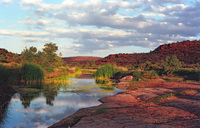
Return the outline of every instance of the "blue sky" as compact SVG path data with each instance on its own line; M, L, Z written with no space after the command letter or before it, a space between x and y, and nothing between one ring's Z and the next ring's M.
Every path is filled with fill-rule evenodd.
M103 57L109 54L122 53L134 53L147 52L153 50L161 44L175 42L185 40L199 40L200 26L200 0L122 0L0 0L0 48L4 48L15 53L20 53L26 47L34 46L41 50L45 43L51 42L56 43L59 48L59 50L65 57L70 56L98 56Z

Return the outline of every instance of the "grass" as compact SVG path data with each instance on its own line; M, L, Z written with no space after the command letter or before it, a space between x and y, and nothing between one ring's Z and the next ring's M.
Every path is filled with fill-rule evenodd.
M109 64L107 64L102 67L97 69L96 74L95 72L95 77L98 78L108 78L112 77L115 73L117 69L113 66Z
M43 68L39 65L31 63L27 64L24 64L22 67L21 72L22 78L25 82L26 84L30 84L35 82L39 83L39 82L41 83L44 79L44 74L45 72Z
M198 91L193 89L188 89L186 90L185 90L179 93L176 94L178 95L189 95L198 93Z
M102 114L107 112L107 109L105 108L100 108L95 111L91 113L91 115L95 115Z
M154 100L157 101L168 98L175 96L174 94L170 93L166 94L155 98Z

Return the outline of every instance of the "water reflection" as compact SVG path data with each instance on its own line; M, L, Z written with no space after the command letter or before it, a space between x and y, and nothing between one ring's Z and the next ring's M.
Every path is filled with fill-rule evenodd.
M96 84L95 79L82 79L72 78L71 80L72 82L68 84L55 84L38 86L22 87L18 90L18 92L11 100L10 104L8 108L8 116L4 118L6 122L4 126L5 128L38 127L46 127L72 114L76 111L81 108L99 105L100 103L98 99L107 95L112 95L122 90L115 89L112 85Z

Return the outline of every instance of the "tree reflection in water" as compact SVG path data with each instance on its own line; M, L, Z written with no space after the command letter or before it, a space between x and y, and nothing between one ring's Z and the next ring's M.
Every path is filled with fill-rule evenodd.
M53 106L53 102L58 93L58 92L62 86L62 88L66 87L65 88L68 86L61 84L45 84L43 85L38 85L40 86L36 85L26 86L19 89L18 92L20 96L20 101L21 99L22 104L24 107L25 108L29 107L31 103L31 101L41 96L42 94L46 99L46 104L50 106Z
M65 116L71 115L74 112L81 108L99 105L98 99L108 95L112 95L120 91L113 87L111 82L103 82L103 84L99 82L95 83L95 79L91 78L70 78L68 83L60 83L62 84L57 83L40 85L24 86L20 86L17 90L18 93L13 97L8 108L8 115L12 115L12 117L4 117L4 120L6 120L5 127L13 127L18 126L24 127L25 123L29 127L38 127L42 125L46 127L60 120Z

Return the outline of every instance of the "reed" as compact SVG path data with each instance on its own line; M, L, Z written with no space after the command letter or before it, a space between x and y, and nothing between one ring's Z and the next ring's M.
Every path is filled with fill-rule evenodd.
M41 82L40 83L44 80L44 72L45 72L43 68L39 65L37 64L30 63L28 64L24 64L21 70L21 74L22 78L25 82L27 84L31 84L35 82L37 83Z
M102 67L97 69L96 74L95 72L95 77L98 78L110 78L111 77L116 73L117 69L113 66L109 64L107 64Z

